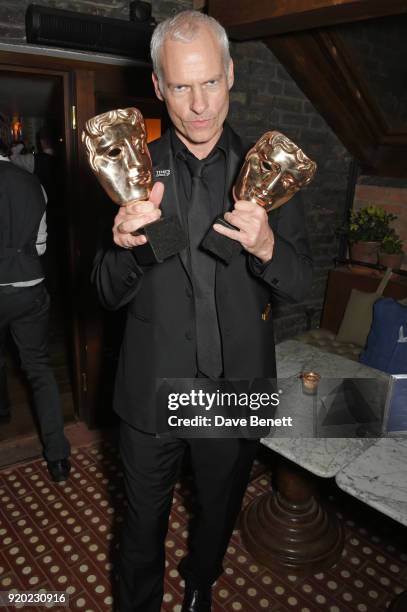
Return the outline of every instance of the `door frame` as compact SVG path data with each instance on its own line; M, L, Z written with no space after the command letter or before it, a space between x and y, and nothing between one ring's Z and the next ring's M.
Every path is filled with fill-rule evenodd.
M97 301L95 291L90 282L90 271L95 252L95 228L99 209L95 191L98 187L89 167L81 140L81 134L86 121L97 113L97 95L105 95L120 99L133 100L133 105L155 109L154 116L160 117L164 126L166 121L164 106L155 99L151 82L149 65L129 60L106 62L83 60L0 49L0 70L4 70L43 76L57 76L62 78L64 111L66 174L66 191L63 196L69 222L69 260L71 295L71 319L73 366L73 402L76 416L91 428L98 425L98 416L102 407L100 403L103 380L102 370L104 326L104 314Z

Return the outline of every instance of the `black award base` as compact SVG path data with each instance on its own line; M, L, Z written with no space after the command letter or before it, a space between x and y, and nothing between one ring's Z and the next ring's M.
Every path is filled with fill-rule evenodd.
M240 242L231 239L218 233L211 227L201 243L200 247L220 259L228 265L231 261L242 249ZM222 217L218 217L214 222L230 229L237 230L238 228L229 223Z
M161 263L166 259L176 254L182 250L187 246L187 239L184 231L181 226L177 217L167 217L146 225L136 233L142 233L147 237L148 242L141 246L134 248L133 252L137 262L141 265L148 265L156 263Z

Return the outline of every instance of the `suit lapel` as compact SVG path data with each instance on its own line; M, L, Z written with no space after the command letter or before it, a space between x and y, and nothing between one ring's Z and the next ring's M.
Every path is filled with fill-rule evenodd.
M226 124L224 129L228 129L228 141L229 149L226 173L225 190L223 206L223 212L229 211L232 207L233 201L232 189L238 174L244 153L243 143L234 131Z
M232 129L228 124L224 127L229 130L228 137L228 155L226 173L225 192L223 206L223 212L230 211L234 203L232 191L233 186L236 179L242 163L244 155L246 151L243 143L237 134ZM227 276L230 272L229 267L218 261L217 260L216 271L217 284L224 284L227 280Z
M157 145L153 148L152 154L154 182L159 181L163 182L165 187L163 199L161 206L163 216L177 216L183 228L186 226L184 216L180 204L180 200L178 196L178 188L175 174L176 170L175 161L173 156L171 144L170 131L167 130ZM188 277L191 282L187 253L187 249L183 249L178 255Z

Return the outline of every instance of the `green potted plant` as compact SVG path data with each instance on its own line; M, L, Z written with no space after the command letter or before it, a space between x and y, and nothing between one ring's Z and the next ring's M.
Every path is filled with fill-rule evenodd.
M383 208L372 205L356 211L352 211L350 216L348 237L350 248L350 256L352 260L376 264L378 260L379 247L385 236L389 234L390 230L390 222L395 220L397 217L391 213L387 213Z
M398 269L401 267L404 258L403 247L403 243L394 229L390 229L390 231L386 234L381 242L379 250L379 263L387 268Z

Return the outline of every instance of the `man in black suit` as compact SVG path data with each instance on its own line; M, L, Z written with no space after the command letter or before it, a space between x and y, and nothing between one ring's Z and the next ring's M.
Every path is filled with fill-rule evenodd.
M114 406L121 419L121 449L129 504L121 542L120 588L120 612L159 612L162 600L165 553L163 549L174 486L184 449L189 449L200 507L188 555L181 562L179 570L186 582L183 611L200 612L211 610L211 586L222 572L222 560L240 507L256 448L256 441L245 439L187 439L156 437L156 380L161 378L268 379L276 375L272 316L268 316L271 294L299 301L311 283L312 262L305 232L304 210L298 195L268 218L263 208L247 201L234 202L230 192L248 149L225 121L234 77L225 30L214 20L198 12L186 11L157 26L152 39L153 80L157 97L165 102L173 126L150 147L156 181L148 201L121 207L113 224L113 246L97 254L93 275L102 303L111 310L127 305L128 315L116 380ZM144 234L134 235L144 224L156 221L163 216L177 215L189 237L189 248L161 263L143 267L136 262L137 251L146 241ZM219 213L239 229L235 231L215 224L215 230L239 242L242 248L227 267L199 249L199 243Z

